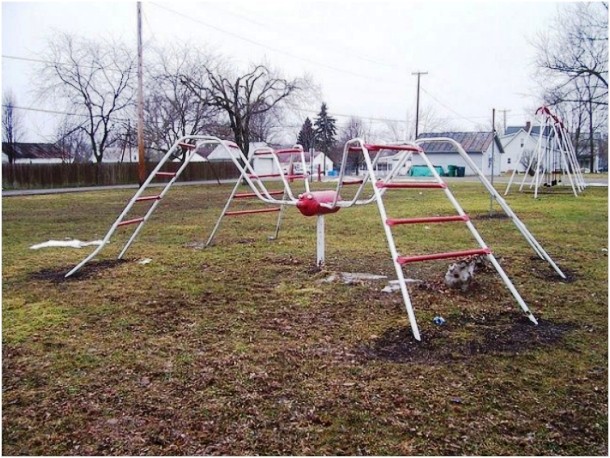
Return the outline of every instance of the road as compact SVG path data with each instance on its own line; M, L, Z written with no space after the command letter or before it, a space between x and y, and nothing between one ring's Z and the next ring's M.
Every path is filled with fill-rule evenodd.
M130 184L126 185L100 186L63 188L43 189L7 190L2 190L2 197L38 195L98 191L120 189L138 189L138 184ZM608 174L585 174L584 179L588 186L599 187L608 187ZM445 177L444 179L447 183L470 182L479 182L479 178L473 175L458 178L456 177ZM204 181L177 182L172 186L205 185L217 185L219 181L213 180L206 180ZM499 177L494 177L494 184L504 183L508 183L510 176L501 176ZM516 177L512 185L519 187L522 177ZM235 183L235 179L220 180L220 183ZM167 183L157 183L149 185L153 187L163 186ZM336 183L335 179L328 182Z

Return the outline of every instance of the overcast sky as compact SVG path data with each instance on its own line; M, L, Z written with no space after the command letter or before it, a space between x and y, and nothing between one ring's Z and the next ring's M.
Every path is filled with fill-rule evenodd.
M535 72L532 39L549 27L558 7L557 2L435 1L236 1L227 0L216 2L143 2L145 44L192 41L229 56L238 64L266 61L289 76L311 75L321 88L324 101L341 122L349 115L365 118L404 120L415 109L416 79L412 72L427 71L421 79L421 103L424 110L429 107L452 129L471 130L490 125L491 108L511 110L507 113L508 125L523 124L532 118L532 110L540 101L532 76ZM136 44L136 2L12 2L2 1L2 89L13 90L19 106L54 110L58 108L34 99L31 90L36 87L35 63L26 59L43 59L47 39L57 30L94 38L121 38L128 43ZM29 129L22 141L47 141L58 115L21 111ZM312 117L317 113L303 113Z

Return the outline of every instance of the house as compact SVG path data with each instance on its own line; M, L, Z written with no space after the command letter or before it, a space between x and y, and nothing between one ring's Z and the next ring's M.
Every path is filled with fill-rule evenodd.
M10 148L14 149L15 164L43 164L66 163L70 163L73 159L71 154L54 144L46 143L15 143L11 145L4 142L2 144L2 163L8 162Z
M536 152L537 146L541 132L541 126L532 126L528 121L525 126L508 126L505 131L504 135L500 136L500 141L505 152L501 158L501 171L505 173L512 173L515 169L521 173L525 172L527 167L527 158ZM552 133L552 128L546 126L541 135L546 138ZM526 162L524 166L523 162Z
M418 140L424 140L428 138L445 137L450 138L461 144L463 148L479 169L486 175L490 175L492 168L492 152L494 159L494 175L499 175L501 171L501 164L502 148L496 136L496 142L492 142L493 136L493 132L442 132L440 133L423 133L418 136ZM447 142L424 142L421 144L427 156L434 166L441 166L446 173L449 165L460 167L465 167L465 175L474 175L474 173L459 154L453 145ZM412 159L412 165L423 165L425 164L421 157L415 154Z

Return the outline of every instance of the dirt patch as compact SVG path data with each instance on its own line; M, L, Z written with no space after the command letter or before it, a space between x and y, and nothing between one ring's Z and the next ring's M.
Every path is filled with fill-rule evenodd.
M525 318L516 319L512 313L513 323L506 323L505 313L495 317L472 317L468 320L464 318L452 319L444 325L422 332L422 342L417 342L412 335L410 328L391 328L372 342L359 347L356 352L362 360L380 359L403 363L445 363L473 358L479 355L513 355L545 346L554 345L562 340L565 333L577 327L570 323L557 323L547 320L540 320L537 327ZM462 340L458 334L462 326L473 324L473 318L476 325L480 325L480 331L470 339Z
M545 264L539 268L531 269L532 274L536 277L550 282L572 283L578 280L579 276L576 272L570 269L560 266L559 267L566 277L565 279L559 276L559 275L551 266L546 263L546 261L536 256L533 256L529 259L535 262L538 261Z
M109 260L93 261L86 264L78 271L69 277L65 277L66 273L70 271L74 267L73 265L50 269L45 269L29 274L29 280L46 281L53 283L62 283L68 281L78 281L88 279L93 277L97 274L107 269L113 268L128 261L124 259L113 259Z

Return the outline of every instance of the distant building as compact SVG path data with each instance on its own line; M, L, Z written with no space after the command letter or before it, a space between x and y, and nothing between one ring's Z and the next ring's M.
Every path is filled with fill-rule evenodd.
M11 147L14 151L15 164L42 164L65 163L69 163L73 161L72 155L54 144L46 143L18 143L10 144L2 142L2 163L9 163L9 154Z
M440 133L421 133L417 140L424 140L428 138L446 137L454 140L459 143L478 168L482 171L484 175L490 175L492 168L492 149L494 153L494 175L499 175L501 171L501 161L502 151L497 141L492 148L492 143L493 136L492 132L442 132ZM449 165L460 167L465 167L465 175L475 175L462 158L453 145L447 142L424 142L421 144L427 156L434 166L441 166L446 173ZM423 165L424 161L415 153L412 159L412 165Z

